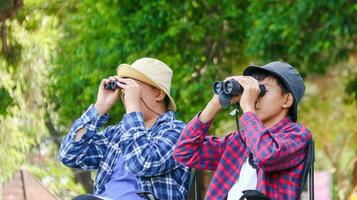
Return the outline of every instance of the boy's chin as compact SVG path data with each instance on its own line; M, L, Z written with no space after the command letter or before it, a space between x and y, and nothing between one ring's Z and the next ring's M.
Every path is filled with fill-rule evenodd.
M256 113L259 118L262 122L265 122L267 119L267 117L262 113L258 110L256 110Z

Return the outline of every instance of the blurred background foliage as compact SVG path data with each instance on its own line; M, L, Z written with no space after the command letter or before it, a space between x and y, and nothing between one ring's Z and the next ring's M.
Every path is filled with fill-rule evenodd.
M143 56L153 57L163 60L174 70L174 76L172 92L178 106L177 118L187 122L203 108L212 95L211 87L213 82L234 74L241 74L243 69L252 63L261 65L274 60L283 60L292 64L302 73L306 81L307 90L299 111L299 121L311 129L316 142L317 157L316 168L333 172L334 184L334 199L346 199L357 186L357 104L357 3L352 0L319 1L315 0L291 1L270 0L266 1L201 0L187 1L84 0L80 1L40 0L0 0L0 106L0 165L1 181L5 184L21 165L25 165L54 193L61 199L69 199L77 194L91 191L90 173L68 169L56 161L58 146L74 120L91 104L95 102L98 85L102 79L116 73L116 67L121 63L130 63ZM236 128L228 110L221 113L214 122L214 134L221 136ZM119 102L110 112L112 117L109 124L118 122L124 111Z

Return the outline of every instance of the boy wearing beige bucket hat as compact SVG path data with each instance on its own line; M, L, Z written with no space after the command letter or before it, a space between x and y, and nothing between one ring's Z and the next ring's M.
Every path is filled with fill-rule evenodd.
M71 130L62 143L59 154L60 161L69 167L80 168L84 170L98 170L94 186L94 196L83 195L77 199L161 199L186 199L190 175L189 168L179 164L172 158L172 153L177 140L185 124L175 118L176 105L170 93L173 71L163 62L153 58L142 58L137 60L132 64L120 64L117 70L118 76L103 79L100 85L96 103L90 106L86 112L73 124ZM98 131L110 117L107 113L118 100L120 96L127 112L118 124L108 127L102 131ZM114 83L117 89L111 90L105 89L105 84Z

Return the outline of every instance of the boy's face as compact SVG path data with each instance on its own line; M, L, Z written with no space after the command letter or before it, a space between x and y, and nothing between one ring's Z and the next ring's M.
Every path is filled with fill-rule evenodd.
M269 121L278 116L283 112L286 111L288 112L292 102L288 102L289 100L292 101L292 98L291 93L286 93L285 95L282 91L281 87L278 85L277 80L271 77L268 77L259 82L259 84L265 85L266 89L266 94L262 97L258 98L257 102L255 106L256 112L257 114L263 122Z

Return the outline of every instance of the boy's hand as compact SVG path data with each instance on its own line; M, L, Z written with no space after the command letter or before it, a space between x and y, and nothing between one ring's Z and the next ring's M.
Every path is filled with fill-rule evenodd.
M127 113L134 112L140 112L140 106L141 96L142 86L138 84L135 80L128 78L124 78L126 79L119 79L119 87L121 87L124 94L124 99L123 99Z
M232 99L232 103L240 102L240 106L242 109L244 113L249 112L255 112L255 105L258 98L260 92L259 83L257 80L252 77L248 76L236 76L232 77L229 77L234 79L239 82L239 83L244 89L243 94L239 97L235 97Z
M234 76L230 77L227 77L224 81L224 82L228 80L233 79L239 82L239 83L244 89L243 94L240 96L233 96L231 101L231 105L237 102L240 102L240 106L242 109L244 113L249 112L255 112L255 105L260 92L259 84L257 80L252 77L248 76ZM222 108L220 104L219 97L218 95L214 94L214 96L201 113L199 117L200 120L205 123L213 119L214 117Z
M101 115L103 115L108 112L113 105L114 105L118 98L120 94L120 89L117 89L113 91L111 90L106 90L104 87L104 85L110 81L114 81L119 79L118 78L113 76L112 76L107 79L103 79L100 84L96 102L94 106L95 106L96 111Z

